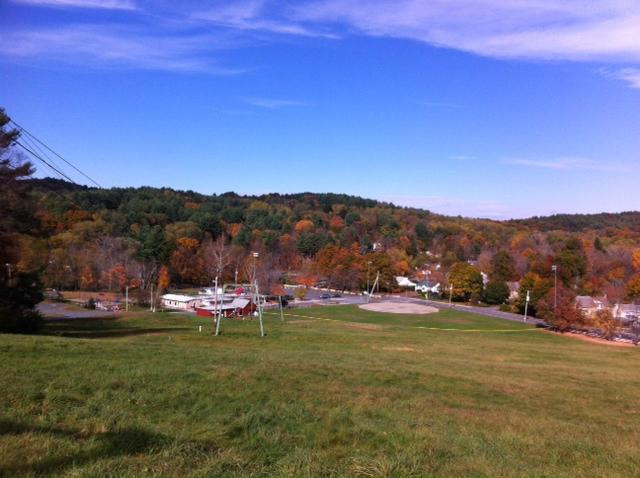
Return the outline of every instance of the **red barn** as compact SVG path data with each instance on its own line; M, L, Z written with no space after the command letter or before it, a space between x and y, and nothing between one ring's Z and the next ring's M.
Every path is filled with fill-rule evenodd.
M195 309L198 316L209 317L216 317L220 309L222 310L222 315L225 317L242 317L251 315L256 309L256 307L250 299L242 298L236 298L231 301L222 303L222 304L202 306Z

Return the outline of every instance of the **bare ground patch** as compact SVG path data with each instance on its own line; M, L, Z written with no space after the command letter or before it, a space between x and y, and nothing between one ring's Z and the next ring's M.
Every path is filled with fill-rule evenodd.
M434 307L420 304L387 301L383 302L365 304L358 306L362 309L377 312L400 314L429 314L438 312L438 309Z
M417 350L413 348L406 346L388 346L386 347L381 347L381 350L389 351L408 352L414 352Z

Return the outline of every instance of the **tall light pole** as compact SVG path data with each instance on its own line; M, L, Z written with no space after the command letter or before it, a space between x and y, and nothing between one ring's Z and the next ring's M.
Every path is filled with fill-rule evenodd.
M12 274L11 264L10 263L6 263L5 265L7 269L8 273L8 278L9 282L11 282Z
M259 253L258 252L254 252L252 253L253 269L253 282L256 283L256 261L259 257Z
M453 284L452 282L449 286L449 307L453 306L452 305L452 296Z
M530 299L530 292L531 291L527 290L526 297L524 315L524 322L528 321L527 320L528 306Z
M554 273L554 313L557 307L557 265L553 264L555 265L552 265L552 270Z

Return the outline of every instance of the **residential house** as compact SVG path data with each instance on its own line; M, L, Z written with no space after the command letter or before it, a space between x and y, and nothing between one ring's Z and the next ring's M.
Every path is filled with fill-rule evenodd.
M420 292L424 294L440 294L441 283L435 283L431 281L427 280L416 281L415 287L415 291Z
M396 276L395 279L399 287L410 287L415 288L416 284L415 282L408 278L403 276Z
M592 317L597 312L601 310L605 310L609 309L609 304L608 300L606 296L602 297L596 298L589 296L577 296L575 300L578 308L588 317Z
M619 319L626 322L636 320L640 318L640 305L636 304L622 304L618 303L613 307L612 312L615 318Z
M519 295L520 283L519 281L507 281L506 283L509 289L509 301L512 301L518 299Z

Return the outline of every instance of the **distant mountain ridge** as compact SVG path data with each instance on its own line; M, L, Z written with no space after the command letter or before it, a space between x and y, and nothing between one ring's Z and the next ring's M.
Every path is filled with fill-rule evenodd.
M276 192L259 195L241 195L231 191L219 194L208 195L189 190L178 190L166 187L160 188L150 186L99 188L80 185L59 179L46 177L48 178L34 178L26 180L33 185L34 190L58 192L123 191L168 191L191 198L203 199L213 197L230 198L247 201L262 201L268 204L289 206L298 201L315 201L324 212L329 212L334 204L347 204L360 208L382 207L419 212L423 218L447 218L456 220L492 222L516 226L522 226L546 232L551 231L581 232L589 230L600 231L608 228L627 229L640 232L640 211L625 211L617 213L557 214L546 216L534 216L529 218L504 220L446 215L419 208L402 206L387 202L340 193L318 193L306 192L281 194Z

